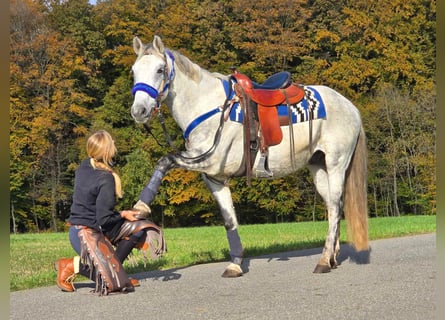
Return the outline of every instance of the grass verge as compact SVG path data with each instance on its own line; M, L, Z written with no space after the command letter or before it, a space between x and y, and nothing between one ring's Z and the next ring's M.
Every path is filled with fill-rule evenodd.
M76 254L70 245L67 233L43 233L39 234L30 234L10 235L10 292L38 287L55 285L56 274L52 263L57 259L63 257L71 257ZM135 250L132 258L124 263L126 270L130 274L146 271L185 267L196 264L230 260L224 227L220 226L209 227L166 229L164 231L168 248L167 254L156 261L150 260L145 264L142 254ZM239 233L243 243L245 257L295 250L311 248L323 246L328 226L326 221L320 222L310 222L256 225L244 225L239 227ZM369 220L369 236L370 240L434 232L436 231L436 216L404 216L395 218L374 218ZM344 221L341 225L341 241L346 242L346 227Z

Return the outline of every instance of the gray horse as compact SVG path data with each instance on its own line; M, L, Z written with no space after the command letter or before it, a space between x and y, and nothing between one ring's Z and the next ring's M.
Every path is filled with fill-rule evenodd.
M238 223L227 179L245 174L246 156L243 138L245 134L243 122L236 119L243 116L242 109L232 106L239 103L239 96L233 93L232 77L207 71L177 52L166 49L160 37L155 36L151 45L144 45L137 36L133 41L133 47L137 57L132 69L134 80L133 94L134 100L131 109L131 115L137 123L148 123L156 112L160 112L160 104L164 102L184 134L186 151L165 155L160 159L148 184L141 194L137 205L148 207L158 191L162 179L169 170L175 167L202 172L202 177L218 203L223 217L230 249L231 262L223 273L223 277L236 277L242 275L241 267L243 251L241 241L237 231ZM266 158L263 153L258 152L252 162L252 171L256 177L277 178L287 175L304 166L309 168L318 192L324 200L328 212L329 228L321 257L314 270L315 273L325 273L336 267L340 247L339 240L339 226L343 210L348 226L348 235L356 250L368 252L367 199L367 159L366 140L359 111L348 99L332 89L321 85L305 86L305 99L316 103L318 109L323 108L320 117L281 127L282 139L280 143L268 147ZM294 105L293 116L307 112L304 105ZM267 162L267 168L263 167L265 158ZM266 170L266 175L256 174ZM228 109L229 97L231 101Z

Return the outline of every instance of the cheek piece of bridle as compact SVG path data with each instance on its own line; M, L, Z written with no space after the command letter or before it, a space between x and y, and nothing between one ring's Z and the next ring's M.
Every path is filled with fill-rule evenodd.
M155 88L148 84L141 82L139 82L133 85L132 92L133 97L137 91L142 91L148 94L152 98L156 100L157 104L155 110L157 111L160 107L163 97L165 93L168 89L173 78L175 73L174 56L170 51L166 50L166 54L164 56L165 65L163 81L160 87L163 90L160 92ZM172 67L169 75L167 75L168 71L167 70L168 63L167 62L167 55L171 60Z
M152 98L156 100L156 106L152 112L152 116L157 113L159 117L162 128L169 144L174 150L176 149L171 138L168 133L165 124L164 119L161 112L159 112L163 98L168 89L173 78L175 73L174 56L170 51L166 50L164 57L165 64L163 81L160 87L162 90L160 93L157 89L150 85L142 82L139 82L134 85L132 89L132 95L134 96L138 90L146 93ZM165 145L162 145L153 134L149 126L145 122L143 125L147 132L152 135L155 140L160 146L165 147ZM169 75L167 68L168 65L167 60L167 56L171 59L171 63L172 67Z

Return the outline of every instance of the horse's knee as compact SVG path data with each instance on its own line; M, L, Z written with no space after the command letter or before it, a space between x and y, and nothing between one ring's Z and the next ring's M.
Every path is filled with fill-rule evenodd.
M228 219L224 219L224 226L227 232L231 231L236 230L238 226L238 222L237 221L233 219L227 218Z

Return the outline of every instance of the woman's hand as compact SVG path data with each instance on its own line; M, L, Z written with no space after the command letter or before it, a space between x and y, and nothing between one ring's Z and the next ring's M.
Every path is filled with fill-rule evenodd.
M129 221L135 221L139 219L135 216L140 214L140 212L135 210L122 210L120 213L121 217Z

